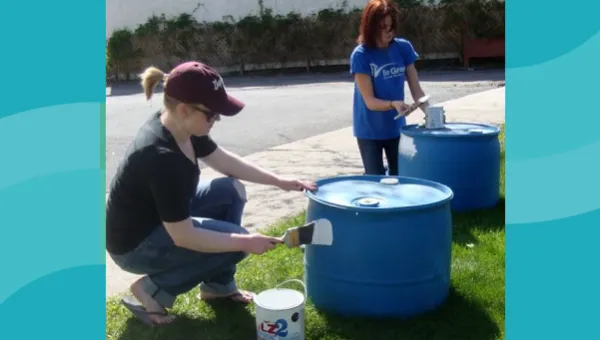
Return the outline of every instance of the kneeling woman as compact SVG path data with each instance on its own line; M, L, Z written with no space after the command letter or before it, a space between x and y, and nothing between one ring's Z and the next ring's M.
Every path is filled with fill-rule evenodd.
M142 76L142 83L147 99L151 98L155 85L165 79L164 107L156 113L142 126L122 161L112 182L107 205L106 220L107 250L117 265L127 272L145 275L130 287L134 298L126 297L121 301L133 313L149 325L170 323L173 319L165 309L172 307L176 297L199 285L201 299L227 298L244 303L251 302L252 293L238 289L234 279L237 264L249 253L262 254L274 248L280 241L275 238L257 234L250 234L240 225L246 199L244 186L239 180L275 186L285 190L315 190L314 184L282 178L246 161L240 157L219 147L208 134L221 116L235 116L245 106L226 92L221 76L210 67L198 62L187 62L178 66L167 75L155 68L148 68ZM227 177L199 182L198 159Z

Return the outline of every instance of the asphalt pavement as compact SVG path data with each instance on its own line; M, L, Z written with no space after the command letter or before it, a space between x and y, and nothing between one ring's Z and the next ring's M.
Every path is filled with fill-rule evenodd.
M351 111L353 87L352 78L346 72L336 74L313 74L278 76L225 77L225 83L229 92L246 103L246 109L235 118L223 118L213 130L212 136L222 146L243 156L256 153L276 146L289 143L343 128L351 125ZM161 108L162 100L162 91L158 89L151 101L147 102L138 84L122 84L107 90L106 107L106 151L107 191L119 161L142 123L155 111ZM495 88L505 80L504 69L480 71L440 71L420 73L421 82L425 92L431 95L433 103L439 103ZM407 87L407 102L413 102Z

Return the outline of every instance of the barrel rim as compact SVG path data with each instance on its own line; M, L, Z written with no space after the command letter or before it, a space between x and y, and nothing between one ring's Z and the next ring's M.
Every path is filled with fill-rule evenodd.
M448 196L436 202L403 207L388 207L384 208L376 207L369 207L347 206L333 203L318 197L311 191L305 191L305 196L314 201L327 206L342 210L358 212L381 213L385 213L403 211L423 210L443 205L449 203L454 197L454 191L448 186L439 182L434 181L421 178L405 176L361 175L345 175L343 176L333 176L322 178L316 181L317 189L321 185L343 180L362 179L373 179L377 180L390 177L397 178L401 184L406 183L427 185L439 190Z
M444 125L457 125L461 124L468 125L484 127L484 128L494 130L479 134L428 134L412 129L421 125L419 124L412 124L406 125L400 129L401 134L412 137L416 137L418 136L422 137L437 138L474 138L491 137L498 136L501 130L498 126L490 124L477 123L471 122L462 122L459 121L455 122L449 122Z

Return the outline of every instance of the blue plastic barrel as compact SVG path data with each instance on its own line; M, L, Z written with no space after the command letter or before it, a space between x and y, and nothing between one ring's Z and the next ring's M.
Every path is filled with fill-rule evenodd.
M399 175L427 179L447 185L452 189L454 196L451 206L454 211L467 211L490 208L495 206L499 199L500 171L500 144L498 136L500 131L498 127L482 124L460 123L447 123L443 129L428 129L415 125L408 125L402 129L399 148Z
M409 317L434 309L444 302L449 292L451 265L452 224L450 204L453 194L450 188L439 183L413 178L363 175L328 178L317 181L318 189L315 193L306 193L309 199L306 217L308 221L326 217L333 225L333 246L310 245L305 247L305 280L309 297L317 309L343 315L385 317Z

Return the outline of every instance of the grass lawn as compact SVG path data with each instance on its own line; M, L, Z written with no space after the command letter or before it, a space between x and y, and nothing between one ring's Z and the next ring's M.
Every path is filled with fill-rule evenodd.
M468 339L481 340L504 339L505 290L504 277L505 258L504 151L504 131L502 131L501 201L496 208L485 211L453 215L454 233L451 295L446 303L436 311L410 320L375 320L356 318L350 319L327 315L318 311L308 302L306 309L306 339L329 340L414 339L418 340L449 339L464 340ZM178 299L172 312L179 318L171 325L163 328L150 329L138 321L114 298L107 302L107 339L137 340L147 339L216 340L237 340L256 339L253 306L242 306L225 301L209 305L198 301L195 296L198 292L197 288ZM302 252L298 249L279 248L263 256L251 256L239 266L237 279L239 287L257 292L271 288L279 283L291 278L303 279L303 269ZM279 236L285 228L302 223L305 218L301 215L277 225L268 233Z

